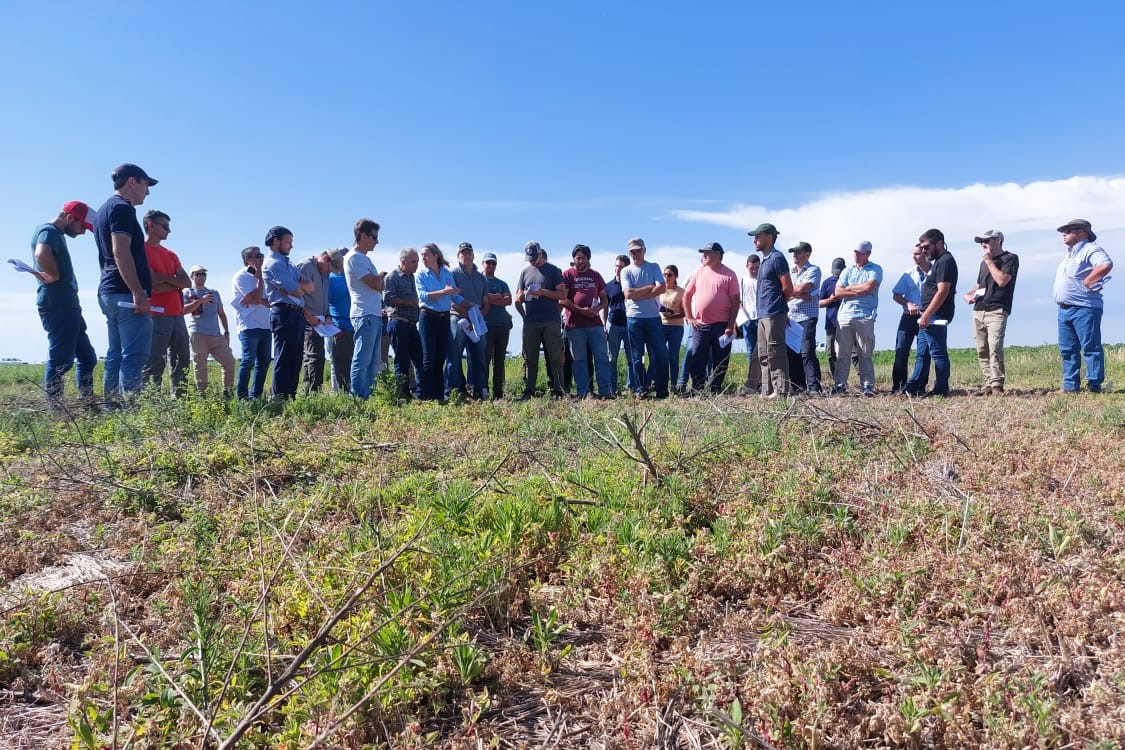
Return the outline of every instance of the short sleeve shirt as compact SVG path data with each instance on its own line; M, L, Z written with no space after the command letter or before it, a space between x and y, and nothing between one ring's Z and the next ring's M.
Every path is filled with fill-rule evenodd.
M1005 251L993 259L1002 272L1011 276L1010 282L1002 287L997 285L985 262L982 260L978 274L977 286L984 289L984 294L978 298L974 304L974 311L991 311L1002 310L1010 315L1014 296L1014 291L1019 265L1018 256L1013 253Z
M521 272L517 286L517 290L526 292L535 289L546 289L554 292L558 286L564 283L562 272L555 266L549 262L537 267L529 264ZM528 323L559 321L560 307L556 300L537 295L533 300L525 297L524 306L525 314L524 321Z
M600 273L590 268L583 272L579 272L573 268L568 268L563 274L563 278L568 288L568 299L577 306L588 309L597 306L606 287L604 280ZM593 316L577 314L567 309L567 328L588 328L601 326L601 320L599 316Z
M883 278L883 272L880 266L868 261L863 267L854 264L846 268L841 274L837 282L837 288L863 285L872 280L876 282L873 290L868 294L859 297L849 298L842 300L837 319L842 322L847 322L853 320L874 320L877 314L879 289Z
M112 237L119 234L128 236L130 250L137 277L146 295L151 294L151 276L145 251L144 235L137 218L135 208L120 196L115 194L100 207L95 216L95 240L99 253L99 264L101 275L98 291L99 295L108 294L132 294L120 273L113 255Z
M53 224L44 224L36 228L31 242L33 263L36 270L43 271L34 260L35 250L39 244L45 244L51 248L59 278L53 284L44 284L40 281L37 288L36 303L38 307L56 310L69 309L80 309L78 294L78 287L65 237Z
M950 282L949 294L934 315L934 320L941 320L952 321L955 311L956 284L958 279L958 271L956 262L952 254L946 251L938 258L934 260L924 282L921 297L921 308L926 309L937 293L937 285L942 282Z
M270 329L270 311L267 304L242 305L241 301L245 296L254 292L257 288L257 276L245 268L232 275L232 307L236 320L238 330L251 330Z
M153 246L146 243L145 250L151 272L157 273L168 276L174 276L181 267L181 263L177 255L172 251L161 246ZM183 304L181 290L175 289L158 293L153 293L150 297L150 305L164 308L164 313L153 312L153 316L183 316Z
M415 275L405 273L397 266L386 276L386 285L384 293L384 301L387 306L389 316L393 319L417 324L419 315L419 308L415 305L394 306L394 301L401 299L407 299L418 300L418 292L415 286Z
M357 318L369 315L374 315L378 316L382 314L382 294L368 286L362 279L368 275L378 276L378 272L368 255L357 250L348 253L344 259L344 272L351 299L351 317Z
M916 265L912 265L909 269L902 274L892 290L893 294L901 295L908 303L912 303L916 306L921 306L921 288L925 278L925 273L920 270Z
M819 319L819 306L821 279L822 274L818 266L810 263L804 266L797 274L793 282L795 286L806 283L812 283L809 292L811 298L807 301L800 298L789 300L788 304L791 318L796 322L800 322Z
M781 283L781 278L789 274L789 263L781 252L775 249L763 257L760 263L757 289L758 313L761 318L772 318L786 313L788 309Z
M621 271L621 283L623 290L638 288L654 284L663 284L664 280L660 266L655 263L646 261L641 265L631 264ZM633 300L626 298L625 302L627 318L659 318L659 300L654 297L649 299Z
M485 317L485 322L489 329L498 328L512 328L512 316L503 305L491 305ZM493 277L488 280L486 276L488 294L502 294L511 295L510 289L507 283L497 277Z
M186 315L188 329L190 333L213 336L220 336L221 332L218 314L218 310L221 303L221 298L218 292L210 288L197 289L193 287L183 291L184 299L188 302L204 297L208 293L213 294L213 301L204 303L199 309L197 314L190 314Z
M696 318L705 324L728 323L731 319L732 306L740 293L740 286L736 273L721 264L719 267L701 266L692 275L685 288L685 294L690 292L693 296L691 304Z
M1096 266L1113 263L1105 250L1092 242L1086 241L1069 250L1058 266L1053 288L1054 299L1057 304L1061 304L1099 309L1104 308L1101 289L1105 279L1095 284L1093 289L1086 289L1084 281Z

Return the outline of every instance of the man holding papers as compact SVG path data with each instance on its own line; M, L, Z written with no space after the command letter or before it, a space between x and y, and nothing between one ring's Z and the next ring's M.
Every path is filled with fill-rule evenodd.
M949 252L944 239L944 235L939 229L929 229L921 236L917 245L931 260L931 265L922 287L921 304L922 312L918 321L918 354L914 372L903 391L912 396L949 396L950 362L947 349L948 324L952 320L955 310L955 296L958 273L956 261ZM934 366L935 380L933 390L924 392L928 377L929 363L932 358Z

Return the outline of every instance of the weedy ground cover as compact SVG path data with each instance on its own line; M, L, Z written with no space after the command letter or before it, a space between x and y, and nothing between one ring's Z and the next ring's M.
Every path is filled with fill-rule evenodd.
M283 406L149 396L131 411L50 416L25 379L2 383L7 404L0 417L0 692L0 727L14 746L280 748L321 747L1115 747L1125 741L1125 655L1120 637L1125 611L1125 403L1120 395L1051 395L1051 349L1010 355L1010 380L1029 385L1004 398L798 400L784 405L734 397L650 401L400 404L384 383L369 403L316 394ZM954 384L973 383L975 361L960 357ZM58 577L78 560L94 560L59 589ZM1120 381L1125 364L1115 348L1110 375Z

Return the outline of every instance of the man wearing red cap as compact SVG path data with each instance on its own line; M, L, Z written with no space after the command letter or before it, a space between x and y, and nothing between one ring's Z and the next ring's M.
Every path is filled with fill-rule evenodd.
M77 201L67 202L53 221L36 227L31 243L34 263L34 275L38 281L36 303L43 327L48 336L48 354L44 385L46 396L52 406L61 406L63 390L63 376L78 362L76 373L79 396L86 401L93 399L93 373L98 358L89 340L78 297L78 287L65 237L77 237L94 228L89 220L91 212L87 204Z

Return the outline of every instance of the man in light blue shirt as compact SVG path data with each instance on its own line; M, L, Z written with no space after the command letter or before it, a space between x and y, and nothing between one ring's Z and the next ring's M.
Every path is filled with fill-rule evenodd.
M657 399L667 398L669 385L668 349L659 312L659 296L665 292L665 286L660 266L645 260L646 246L642 238L632 238L626 248L633 263L622 271L621 283L626 302L627 329L630 342L631 367L636 395L643 395L651 383ZM644 354L647 346L650 363L646 372L644 362Z
M270 306L270 323L273 341L274 366L273 379L273 398L277 400L293 399L296 395L304 349L304 335L306 323L303 297L313 290L313 283L303 277L289 259L293 244L293 232L282 226L274 226L267 233L264 244L269 248L262 270L266 299Z
M874 329L878 304L878 292L883 276L881 267L869 261L872 245L868 240L858 244L854 251L855 263L847 268L840 276L832 298L841 300L838 316L839 325L837 363L832 394L846 393L850 373L852 352L857 352L861 390L864 396L874 396L875 375L872 356L874 348Z
M810 393L821 393L820 377L821 373L816 350L816 329L818 320L820 291L822 276L820 268L810 262L812 247L808 242L800 242L789 250L793 257L793 296L788 302L789 316L802 330L802 341L800 355L805 390Z
M1114 263L1101 246L1095 244L1096 236L1089 220L1075 219L1058 228L1068 249L1056 272L1053 291L1055 302L1059 306L1058 319L1059 348L1062 364L1064 392L1078 392L1081 381L1081 357L1085 360L1088 391L1101 393L1104 376L1104 357L1100 327L1103 309L1102 288Z
M918 319L921 314L921 289L931 264L927 254L917 245L912 251L913 265L902 274L892 290L894 302L902 307L903 311L897 329L894 361L892 371L892 394L900 393L908 380L908 370L909 354L918 333Z

